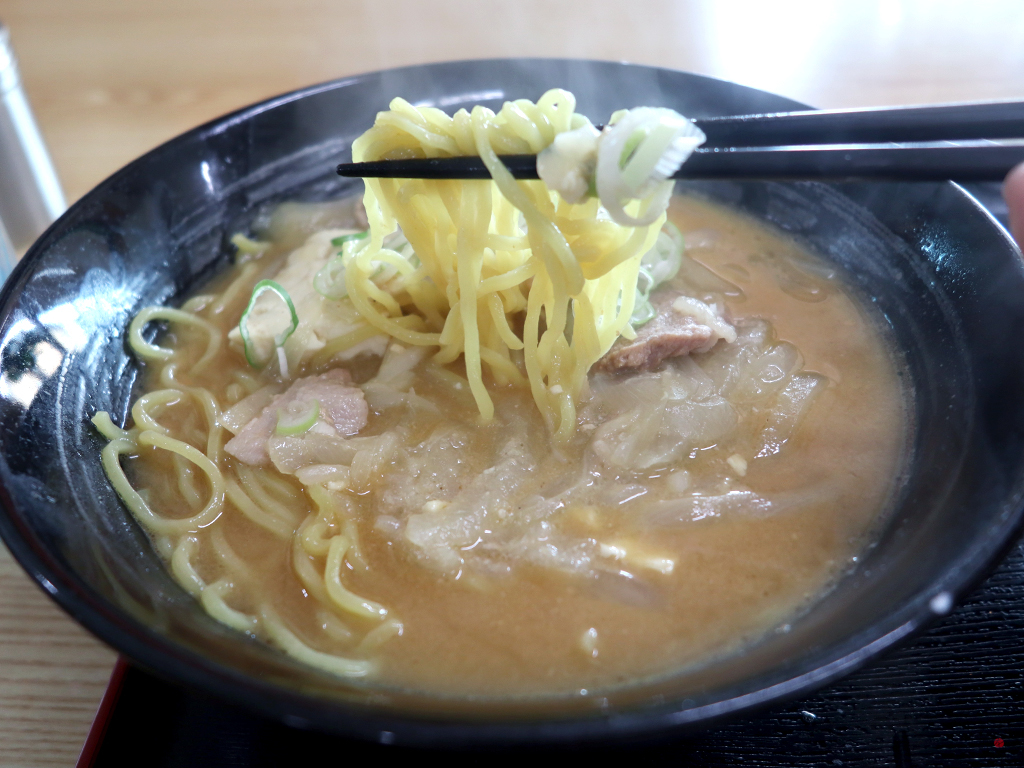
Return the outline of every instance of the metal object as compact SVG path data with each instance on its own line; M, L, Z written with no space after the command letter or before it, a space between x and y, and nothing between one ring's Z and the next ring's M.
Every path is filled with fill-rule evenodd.
M14 248L3 224L2 220L0 220L0 281L4 280L9 275L17 260Z
M7 28L0 22L0 218L17 253L23 251L65 210L66 205L61 186L23 91Z

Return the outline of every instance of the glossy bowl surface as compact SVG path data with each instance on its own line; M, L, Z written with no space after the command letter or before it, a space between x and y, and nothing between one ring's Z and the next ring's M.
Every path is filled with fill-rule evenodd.
M127 166L76 203L30 250L0 294L0 534L25 569L62 607L96 635L156 674L222 697L293 725L397 743L439 745L536 743L652 735L699 725L808 692L861 665L949 610L1003 553L1021 524L1024 457L1024 272L1019 252L1002 229L971 197L954 184L703 183L688 189L770 221L831 261L884 318L902 357L915 427L896 508L882 537L832 593L784 632L774 633L741 655L677 674L654 684L570 700L494 701L444 698L344 684L216 623L174 582L107 482L98 459L103 442L87 421L99 409L124 420L140 370L124 343L128 321L143 305L177 302L227 264L226 238L275 200L335 198L354 188L333 174L333 165L350 157L350 143L396 95L449 110L523 97L534 99L551 86L574 91L581 110L598 123L620 106L664 105L694 117L799 108L793 101L737 85L673 71L605 62L536 59L457 62L371 73L305 89L242 110L185 133Z

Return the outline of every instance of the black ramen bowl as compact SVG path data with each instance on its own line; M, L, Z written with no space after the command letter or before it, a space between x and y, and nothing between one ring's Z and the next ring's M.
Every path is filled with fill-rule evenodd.
M580 110L598 123L620 106L665 105L693 117L794 109L802 105L768 93L681 72L604 62L512 59L437 64L363 75L298 91L236 112L180 136L130 164L81 199L37 241L7 282L0 297L0 532L16 559L57 603L97 636L158 676L208 692L293 725L394 743L465 746L641 737L701 725L811 691L859 667L945 613L977 583L1011 544L1022 518L1024 459L1024 263L1007 233L956 184L705 182L686 189L768 221L836 265L853 290L875 305L903 359L913 427L897 500L878 542L828 596L782 631L771 633L742 653L596 696L515 701L444 697L345 683L216 623L173 581L146 537L107 482L99 460L103 441L88 422L98 409L124 420L141 369L126 346L126 326L139 308L156 303L175 304L229 263L226 239L276 200L336 198L359 188L332 173L335 163L349 159L351 142L396 95L449 110L523 97L534 99L556 85L575 92Z

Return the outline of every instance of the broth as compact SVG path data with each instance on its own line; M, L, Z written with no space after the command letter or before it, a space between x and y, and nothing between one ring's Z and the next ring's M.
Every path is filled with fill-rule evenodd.
M266 602L297 637L315 651L375 661L374 685L458 695L525 696L591 692L662 675L739 650L771 631L781 631L828 591L870 543L893 493L910 427L897 365L880 320L817 259L766 226L706 201L675 197L669 217L685 234L692 269L676 280L722 300L744 340L768 333L758 350L784 341L800 352L803 373L818 389L794 431L775 443L764 438L772 409L737 401L738 424L725 439L669 445L666 456L644 466L621 466L595 455L594 439L615 440L603 426L629 398L618 390L630 376L593 375L591 402L581 408L581 430L566 445L555 447L527 388L490 386L497 418L483 427L456 364L443 373L423 359L412 369L412 393L427 404L396 404L368 386L369 420L358 436L396 434L399 445L390 462L363 487L342 492L358 546L347 555L340 574L347 590L384 606L401 621L402 633L376 645L373 621L339 617L296 575L294 558L306 556L288 539L273 536L228 502L217 523L192 534L191 567L200 583L215 583L224 569L223 541L245 563L226 602L244 615ZM131 462L133 480L163 513L196 508L172 456L152 448ZM236 349L197 379L225 408L239 399L251 367ZM295 477L272 470L266 493L287 505L296 528L316 506ZM173 434L202 449L201 409L184 401L169 403L159 420ZM247 286L273 269L312 227L277 227L275 247L251 263ZM689 387L714 368L728 343L663 367ZM225 333L236 325L248 294L244 292L207 317ZM205 337L185 327L166 334L195 361L205 349ZM357 385L372 381L379 361L368 355L346 363ZM302 216L317 218L316 228L345 222L346 208L320 207ZM239 264L203 292L215 296L243 274ZM489 497L507 486L513 489L505 507ZM155 545L170 560L173 543L157 535ZM206 495L203 479L190 476L194 495ZM152 373L146 390L168 386ZM214 300L198 298L193 305L203 312ZM323 556L308 561L323 570Z

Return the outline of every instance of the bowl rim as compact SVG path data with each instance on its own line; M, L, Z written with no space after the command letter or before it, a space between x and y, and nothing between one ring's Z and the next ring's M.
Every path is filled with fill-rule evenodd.
M1012 495L1003 502L1001 519L945 572L945 579L927 594L919 594L881 621L834 644L828 662L798 674L785 674L774 684L696 707L677 700L653 707L562 718L491 720L434 719L415 713L380 711L300 694L216 663L159 636L91 590L57 561L23 522L8 488L0 483L0 536L23 569L54 602L95 636L161 678L205 692L289 725L389 743L434 747L562 743L581 740L628 739L709 727L724 719L806 695L865 665L935 623L986 578L1013 546L1024 525L1024 478L1019 478ZM231 111L173 137L121 167L72 204L31 246L0 290L0 308L12 303L33 273L44 242L66 220L130 174L135 167L182 144L213 135L280 106L386 74L394 74L455 65L506 64L518 62L627 67L631 69L684 74L691 78L726 84L760 94L767 92L708 76L668 68L604 60L549 57L514 57L452 60L369 71L303 87ZM1005 228L964 187L945 181L983 214L1020 259L1020 251ZM794 109L811 108L789 98ZM5 312L0 321L6 327L10 314Z

